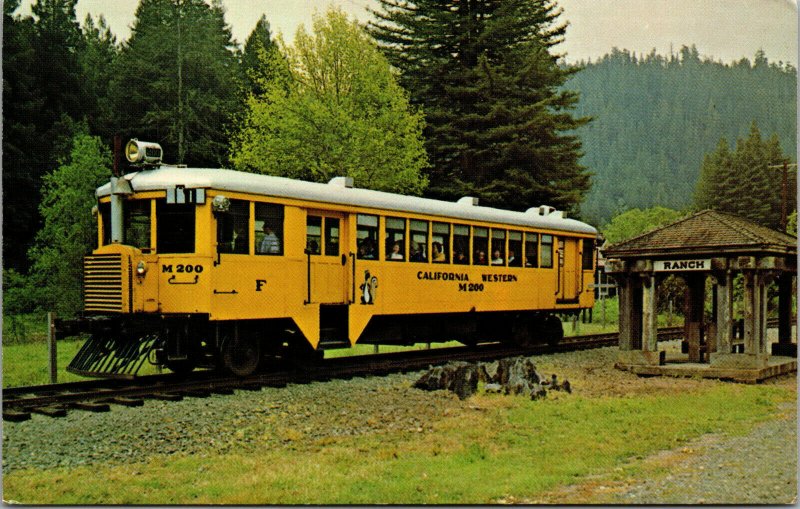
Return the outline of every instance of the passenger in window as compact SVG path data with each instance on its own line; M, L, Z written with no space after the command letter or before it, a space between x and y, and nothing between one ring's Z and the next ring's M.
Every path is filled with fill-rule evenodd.
M510 267L520 266L520 260L517 259L513 250L509 249L508 264Z
M401 251L401 247L399 242L395 242L392 246L391 251L389 258L391 260L402 260L405 258L404 257Z
M475 263L475 264L480 265L486 265L487 263L486 253L484 251L480 250L476 252Z
M311 254L319 254L319 245L317 241L315 240L309 240L307 244L307 251Z
M258 253L273 254L280 254L280 241L275 233L268 226L264 226L263 231L264 235L259 246Z
M454 258L454 263L457 264L468 264L468 260L464 252L460 251L457 251Z
M424 247L419 243L411 242L411 253L410 260L416 262L422 262L426 261L426 257L424 251Z
M375 253L372 244L369 240L364 240L359 247L358 254L358 259L375 259Z
M493 255L491 263L493 265L504 265L504 260L499 250L494 250Z
M443 251L443 245L437 241L432 243L432 262L447 262L446 257Z

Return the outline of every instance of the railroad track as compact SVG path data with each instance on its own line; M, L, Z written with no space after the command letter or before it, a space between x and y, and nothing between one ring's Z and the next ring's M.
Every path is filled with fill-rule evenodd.
M57 418L65 416L69 410L100 412L110 411L113 406L142 406L146 400L180 401L185 398L204 398L216 394L231 394L236 390L259 390L264 387L283 387L290 383L300 384L335 379L346 379L358 376L376 376L399 372L414 371L451 361L483 361L518 355L533 355L603 347L617 344L618 333L607 333L568 337L556 346L539 345L525 348L493 344L479 345L475 347L458 347L333 358L300 368L280 368L274 371L243 378L227 377L211 372L195 372L191 378L182 378L172 374L150 375L131 380L92 380L70 383L8 388L3 389L3 419L9 421L22 421L30 419L32 412ZM676 339L682 335L682 327L659 329L659 340Z

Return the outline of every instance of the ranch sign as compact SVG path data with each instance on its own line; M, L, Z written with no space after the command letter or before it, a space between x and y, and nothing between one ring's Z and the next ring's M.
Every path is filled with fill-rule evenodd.
M696 271L711 270L711 259L696 259L694 260L662 260L654 261L654 271Z

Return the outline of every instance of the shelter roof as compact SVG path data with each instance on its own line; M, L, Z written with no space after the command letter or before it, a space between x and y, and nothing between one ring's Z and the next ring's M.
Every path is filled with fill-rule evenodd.
M704 210L684 218L633 238L610 246L604 250L604 256L611 258L647 258L706 255L719 256L749 254L777 254L797 256L797 239L793 236L758 224L738 216L713 210Z

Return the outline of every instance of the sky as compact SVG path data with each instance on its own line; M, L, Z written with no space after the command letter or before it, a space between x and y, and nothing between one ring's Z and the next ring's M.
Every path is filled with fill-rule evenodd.
M678 51L682 45L696 45L701 56L729 63L744 57L751 59L758 49L763 49L770 61L788 62L798 66L798 19L797 0L557 0L564 12L560 19L570 22L565 42L555 49L569 61L594 60L609 52L613 47L630 50L638 54L648 53L654 48L663 55ZM377 0L223 0L226 10L226 18L237 41L242 45L262 14L266 15L274 31L283 33L285 39L291 42L298 24L310 27L313 11L324 11L331 2L363 23L372 18L366 8L377 6ZM95 16L103 14L118 40L128 39L138 0L78 0L77 17L82 21L88 12ZM29 13L32 0L24 0L19 12Z

